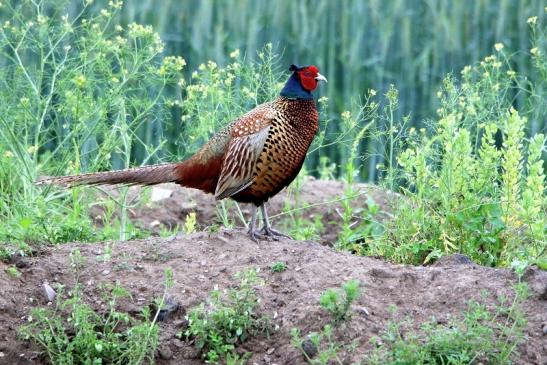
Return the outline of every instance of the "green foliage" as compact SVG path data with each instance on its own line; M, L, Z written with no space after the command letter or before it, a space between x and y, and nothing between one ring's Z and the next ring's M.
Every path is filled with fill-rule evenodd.
M8 266L5 270L6 274L9 276L13 278L18 278L22 275L17 268L18 267L12 266Z
M544 75L533 74L532 62L545 62L545 56L531 60L525 55L532 47L524 35L527 27L526 18L537 14L537 24L544 20L544 0L510 1L482 0L478 2L434 2L418 0L385 2L360 0L299 2L284 0L273 2L255 2L225 1L213 2L162 0L127 0L119 18L113 20L121 25L145 21L166 36L166 48L173 54L185 55L188 63L188 75L206 60L213 60L220 66L232 62L236 49L248 59L258 60L258 54L265 43L270 42L281 53L280 64L284 70L293 62L315 63L329 79L329 83L320 89L320 93L330 99L328 115L338 115L348 108L348 103L361 95L370 86L383 93L389 84L396 84L401 91L399 97L400 108L395 117L412 112L414 128L420 128L422 119L432 116L439 105L432 92L438 89L445 74L475 61L488 52L496 42L504 41L506 51L515 55L514 61L520 71L529 75L529 80L547 79ZM338 165L347 162L338 144L330 144L342 130L340 123L332 123L327 134L327 145L320 155L330 157L330 161ZM372 158L365 161L361 177L375 182L378 159ZM530 118L530 132L535 133L544 125L547 108L538 108L537 114ZM519 106L540 101L540 96L521 94L516 101ZM363 146L368 152L381 148L381 141L364 141ZM319 160L319 155L314 155L306 163L309 170L314 172ZM167 137L169 151L178 148L172 144L180 134L170 133ZM92 5L96 11L105 6L108 0L95 0ZM78 9L82 1L73 0L71 9ZM166 131L162 126L153 126L159 131ZM539 88L545 101L545 88Z
M287 269L287 265L286 263L282 261L278 261L271 265L270 270L274 273L278 273L283 272Z
M407 365L465 365L475 363L512 364L511 358L517 355L516 347L524 338L523 330L527 324L521 306L527 295L527 287L523 284L519 284L516 289L516 297L508 307L506 301L502 297L502 303L491 312L486 305L476 302L470 302L467 309L463 312L461 320L453 320L446 325L437 324L434 320L421 325L421 334L413 333L405 327L411 326L410 322L402 323L390 322L386 331L381 337L381 341L376 340L379 347L366 360L366 364Z
M338 289L329 288L321 295L319 303L333 318L334 324L339 324L347 320L351 317L350 306L360 295L359 280L350 280L342 285L342 290Z
M412 128L405 131L407 139L390 173L402 188L403 196L393 198L394 219L388 222L383 237L367 246L364 253L387 257L395 261L417 264L429 262L446 253L459 252L484 265L501 266L518 261L533 262L545 254L547 222L543 164L540 151L544 150L545 140L544 134L537 134L528 140L524 135L527 119L510 106L512 101L509 97L514 82L521 80L510 68L509 59L503 54L486 57L480 64L463 69L461 86L451 75L445 79L443 87L438 94L441 106L438 111L440 119L432 124L431 134L424 129L418 133ZM528 86L526 91L534 90L534 86Z
M260 333L268 333L269 329L268 320L264 317L257 317L257 311L259 300L254 287L263 283L256 270L250 270L236 274L236 278L240 281L238 287L228 289L224 294L218 289L213 290L207 303L202 303L197 307L191 310L187 316L189 327L179 336L184 336L188 339L192 338L195 342L195 346L201 350L202 356L207 363L214 363L225 362L235 364L243 363L250 354L240 356L235 351L236 346L249 338Z
M87 194L79 194L77 190L55 192L49 187L39 190L33 184L41 172L58 175L92 170L129 167L135 151L146 152L146 160L155 158L163 142L150 132L145 138L136 134L159 122L169 109L164 90L178 82L185 61L178 57L160 57L164 45L151 27L131 23L125 29L113 24L121 7L121 2L112 2L99 13L89 12L87 1L81 12L69 17L64 10L66 2L23 2L3 2L2 8L5 21L0 31L1 82L0 105L5 112L0 119L0 215L5 223L0 230L0 241L36 241L62 242L74 240L93 240L87 208L93 197ZM124 239L128 230L127 209L129 205L126 188L115 199L119 208L119 238Z
M77 286L69 295L68 299L63 299L63 292L57 293L57 300L55 308L34 308L29 318L29 323L20 328L19 335L24 339L33 341L44 350L49 361L54 364L131 364L154 363L154 353L159 343L159 328L151 319L151 315L148 308L143 309L140 319L131 318L128 314L116 310L116 302L126 296L127 292L117 284L102 297L107 301L106 310L101 314L95 311L83 298L80 290Z

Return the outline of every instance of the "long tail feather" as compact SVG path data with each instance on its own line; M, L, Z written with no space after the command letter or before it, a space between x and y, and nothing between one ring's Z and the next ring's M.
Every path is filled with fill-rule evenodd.
M169 164L162 164L116 171L83 174L79 175L57 177L44 179L36 182L37 185L52 184L66 186L91 185L111 185L115 184L138 185L151 185L177 181L177 177L174 169L181 164L177 163L171 163Z

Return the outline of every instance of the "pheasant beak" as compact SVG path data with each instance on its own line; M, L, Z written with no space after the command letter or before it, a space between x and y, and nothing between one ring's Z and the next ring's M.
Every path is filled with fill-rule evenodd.
M325 81L323 82L327 83L327 78L319 73L317 73L317 77L316 75L315 80L320 81Z

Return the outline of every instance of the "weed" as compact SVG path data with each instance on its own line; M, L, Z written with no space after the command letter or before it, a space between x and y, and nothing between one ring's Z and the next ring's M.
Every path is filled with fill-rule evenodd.
M5 270L6 274L11 277L13 278L17 278L21 277L22 274L21 273L15 266L8 266Z
M279 261L272 264L270 268L271 272L276 273L284 272L287 268L287 264L286 263L282 261Z
M68 299L62 299L63 293L58 293L55 308L34 308L28 318L28 323L20 328L19 335L26 340L31 340L38 344L45 352L49 361L55 364L130 364L137 365L144 362L153 363L154 352L159 342L159 329L151 317L149 309L145 307L141 314L142 319L135 319L126 314L116 310L116 302L128 294L118 284L102 297L107 299L107 306L103 315L94 311L91 306L84 301L81 290L78 286L70 293Z
M338 289L329 288L321 295L319 303L333 318L334 324L339 324L344 321L348 320L351 316L350 307L353 302L360 296L360 292L359 281L355 280L350 280L342 285L342 290Z
M379 347L366 359L366 363L371 365L380 364L394 365L399 364L414 364L418 365L433 364L442 364L461 365L474 363L511 364L511 357L516 355L516 347L523 339L523 330L526 324L524 315L520 307L527 296L527 289L525 284L518 284L516 288L516 296L512 303L507 307L503 297L500 305L492 312L483 304L471 301L467 308L462 314L463 320L454 320L446 325L437 324L435 320L426 323L421 326L421 336L406 329L412 324L408 321L402 323L390 322L386 331L381 340L374 340Z
M256 312L259 302L254 286L263 282L258 276L258 271L252 269L247 271L236 274L236 278L240 281L238 287L229 289L224 294L216 288L210 294L209 303L203 303L190 311L187 317L189 324L188 329L178 335L195 340L195 346L201 350L202 356L207 363L230 362L235 364L243 362L250 354L240 356L235 351L236 346L249 338L260 333L268 333L269 329L268 320L264 317L257 317Z
M184 223L184 227L183 230L185 234L189 234L195 232L197 223L196 220L196 213L194 212L190 212L187 216Z
M546 225L544 181L545 177L540 151L545 147L545 135L537 134L527 141L524 132L527 120L511 106L511 100L506 97L512 83L504 77L509 64L508 59L493 54L474 67L466 67L462 72L461 86L452 76L447 77L438 95L440 99L439 120L432 125L432 133L410 129L406 133L407 139L396 157L396 162L387 176L400 185L404 196L393 201L394 219L388 222L383 236L367 245L365 253L387 257L395 261L416 264L427 263L446 253L461 252L480 264L492 266L508 266L513 260L531 263L540 259L546 248Z

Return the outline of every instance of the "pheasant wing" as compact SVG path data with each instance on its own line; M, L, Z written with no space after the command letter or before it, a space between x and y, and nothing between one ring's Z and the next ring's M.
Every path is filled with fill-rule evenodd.
M219 200L234 195L248 187L253 183L256 163L264 147L264 144L268 136L273 118L274 112L267 109L255 109L234 123L231 129L231 138L223 162L220 175L215 192L215 198Z

